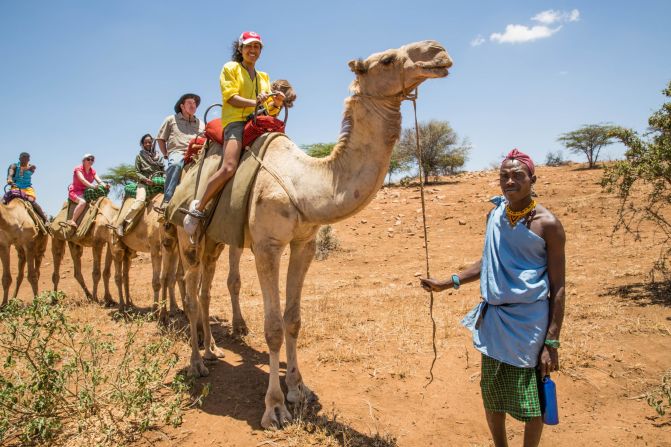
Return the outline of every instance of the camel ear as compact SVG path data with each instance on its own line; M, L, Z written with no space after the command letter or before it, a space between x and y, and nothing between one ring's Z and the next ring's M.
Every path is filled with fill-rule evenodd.
M357 74L362 74L366 72L365 64L360 60L350 60L348 64L352 72L356 73Z

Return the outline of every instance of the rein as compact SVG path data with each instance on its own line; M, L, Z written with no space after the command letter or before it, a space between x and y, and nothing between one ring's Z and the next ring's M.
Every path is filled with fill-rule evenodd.
M430 277L428 242L428 233L426 221L426 211L424 185L424 179L426 179L426 175L423 171L422 152L419 139L419 131L416 102L418 98L418 88L410 89L405 86L405 79L404 70L400 69L400 76L402 88L401 93L394 95L372 95L357 93L353 95L365 98L402 101L407 100L412 102L413 106L416 141L416 155L418 160L421 204L425 254L426 268L426 278ZM434 381L433 369L437 359L436 334L436 323L433 313L434 299L433 292L431 289L430 294L429 312L432 323L432 337L433 359L429 371L430 379L423 387L427 387Z

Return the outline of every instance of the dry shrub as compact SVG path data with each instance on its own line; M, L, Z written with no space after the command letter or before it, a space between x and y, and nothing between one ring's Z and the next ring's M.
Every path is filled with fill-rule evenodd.
M332 225L321 226L316 238L316 244L315 259L319 261L327 259L330 253L340 249L340 242L336 236L331 226Z
M64 297L59 291L38 296L27 307L14 299L0 311L0 355L3 371L0 375L0 445L14 445L71 444L118 445L133 441L143 432L162 424L180 425L185 407L199 402L208 389L191 401L189 393L192 384L182 375L173 375L178 359L174 340L166 336L150 342L140 341L140 332L145 322L141 317L130 321L121 334L104 334L90 325L84 325L71 321L61 303Z

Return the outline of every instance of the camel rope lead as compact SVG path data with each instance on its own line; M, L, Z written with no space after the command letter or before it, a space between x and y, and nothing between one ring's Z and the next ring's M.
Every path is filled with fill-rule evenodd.
M423 170L422 152L419 137L419 128L417 118L416 100L418 96L418 91L416 88L415 93L411 99L413 105L416 143L416 154L418 159L420 191L422 215L424 240L426 268L426 278L430 277L429 255L428 244L428 234L426 222L426 212L424 188L424 181L426 174ZM429 312L432 323L432 337L433 359L429 370L430 378L428 382L423 386L426 388L434 381L433 369L437 359L436 334L436 324L433 313L434 298L432 289L430 295Z

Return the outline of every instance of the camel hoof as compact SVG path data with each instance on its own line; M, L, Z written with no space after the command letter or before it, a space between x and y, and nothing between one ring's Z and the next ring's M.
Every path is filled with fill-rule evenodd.
M215 346L210 350L206 350L206 351L203 356L205 360L217 360L217 359L225 357L225 352L221 349Z
M110 308L115 306L116 304L111 297L110 298L106 298L103 304L104 306Z
M164 309L160 309L157 315L157 319L158 323L165 326L167 325L169 321L169 317L167 311Z
M280 428L284 425L292 421L292 417L290 413L284 404L276 404L265 410L265 411L261 421L261 424L264 429Z
M236 321L233 322L233 337L238 338L246 336L249 334L249 330L244 320L240 321L242 322Z
M296 404L300 402L307 403L311 403L316 401L317 399L316 395L304 384L300 384L295 388L289 390L287 394L287 401L291 402L292 404Z
M197 378L200 377L205 377L209 375L209 371L205 365L202 360L197 360L199 361L192 362L188 369L187 374L191 377Z

